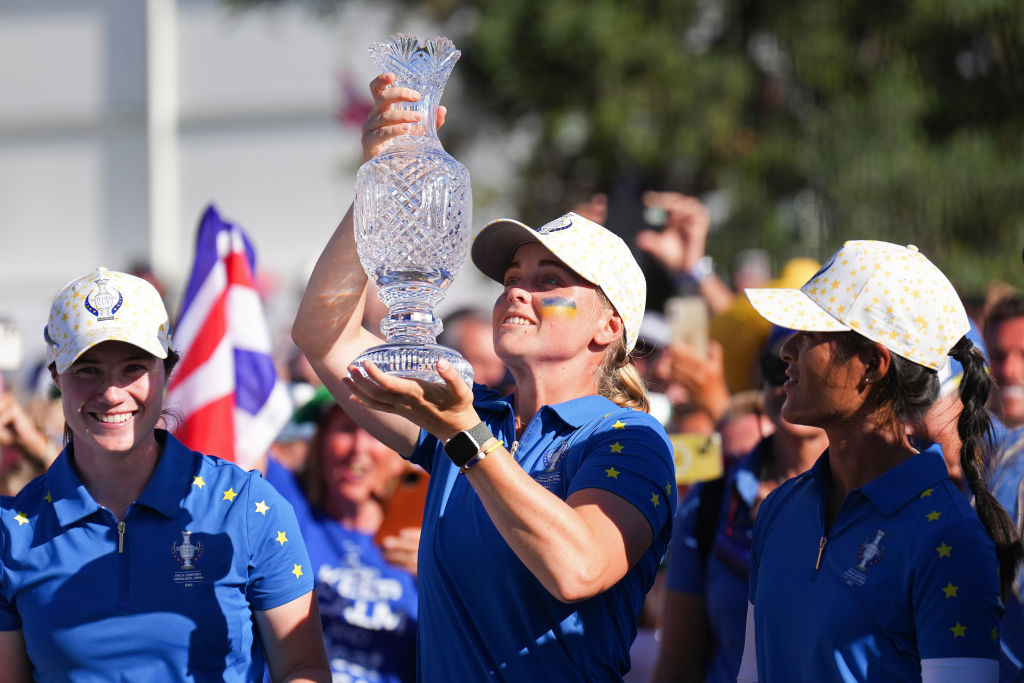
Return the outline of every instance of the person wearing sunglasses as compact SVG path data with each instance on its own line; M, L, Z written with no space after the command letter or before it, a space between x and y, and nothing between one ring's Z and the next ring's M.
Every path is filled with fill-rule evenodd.
M714 683L735 682L743 652L750 552L754 521L763 498L784 481L810 468L828 445L822 429L789 423L781 416L787 365L778 352L793 330L774 327L760 358L764 411L774 428L748 455L733 466L722 479L695 486L681 504L675 522L669 560L660 648L653 681L690 681Z

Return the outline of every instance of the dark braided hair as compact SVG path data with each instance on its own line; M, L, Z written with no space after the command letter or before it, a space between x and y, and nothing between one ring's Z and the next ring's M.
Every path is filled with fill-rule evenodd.
M986 370L984 357L966 336L960 339L949 354L964 366L958 394L963 405L956 427L961 440L960 463L965 478L974 496L974 505L978 515L995 544L1000 567L1001 585L1005 596L1013 582L1024 555L1024 549L1017 529L1007 513L987 487L983 474L986 469L986 443L992 443L992 422L985 405L995 386L995 381Z
M1000 568L1000 579L1003 595L1007 595L1024 555L1024 548L1017 530L1009 516L986 486L984 475L987 455L986 444L992 443L992 421L985 404L996 386L994 380L986 370L984 356L965 335L958 341L949 354L963 365L963 375L959 387L959 396L963 406L957 421L958 435L961 441L960 462L964 477L974 497L974 506L979 518L995 545ZM891 366L882 383L882 393L897 424L914 424L920 422L929 408L938 398L940 386L937 372L895 354L891 354ZM837 334L837 360L843 360L876 343L853 331Z

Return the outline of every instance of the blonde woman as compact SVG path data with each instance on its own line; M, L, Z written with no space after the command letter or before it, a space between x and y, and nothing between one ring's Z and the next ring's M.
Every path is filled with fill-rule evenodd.
M619 680L629 668L629 652L640 608L667 547L676 495L671 447L659 423L647 413L643 385L629 361L644 309L645 279L624 241L600 226L571 212L536 231L514 220L495 221L482 229L472 248L475 266L505 286L493 309L494 349L516 379L515 393L504 397L481 386L467 387L447 363L437 365L444 384L429 384L385 375L370 363L359 369L349 364L363 350L381 341L361 325L367 279L356 256L350 210L326 246L307 287L292 334L322 379L358 423L402 455L425 467L431 474L419 555L418 663L420 680ZM364 159L372 157L386 140L401 134L416 115L391 105L419 97L413 90L388 87L393 77L383 74L370 85L375 104L363 132Z

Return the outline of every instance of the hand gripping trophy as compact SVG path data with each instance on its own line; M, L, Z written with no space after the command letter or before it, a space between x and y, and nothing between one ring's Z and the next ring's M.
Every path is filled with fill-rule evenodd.
M455 350L435 344L443 324L432 313L468 256L472 205L470 177L467 169L444 150L437 136L436 112L446 81L461 54L447 38L433 37L420 44L415 37L399 34L369 47L379 71L397 75L392 87L406 87L419 91L421 100L400 105L422 113L422 124L391 140L380 154L361 165L357 177L354 219L356 244L362 267L379 288L379 297L389 310L380 325L387 342L367 350L354 361L357 365L368 359L389 374L441 383L435 367L438 361L446 358L472 387L471 365Z

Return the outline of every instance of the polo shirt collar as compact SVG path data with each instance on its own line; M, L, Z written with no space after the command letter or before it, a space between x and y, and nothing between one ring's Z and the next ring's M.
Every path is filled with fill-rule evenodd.
M137 502L145 505L171 518L179 508L184 489L183 485L192 471L192 459L188 450L175 438L163 430L156 430L157 441L163 445L161 456L147 485ZM52 498L57 518L62 527L68 526L96 512L101 508L88 491L73 466L71 454L73 446L68 444L46 473L47 492Z
M919 498L924 489L945 479L948 475L940 445L932 443L914 443L920 452L892 468L867 484L860 488L862 494L870 500L886 515L891 515L912 499Z
M545 407L553 412L568 425L574 428L578 428L597 417L622 408L605 397L596 395L578 398Z
M854 490L859 492L873 503L883 514L891 515L911 500L920 497L921 492L930 485L938 483L949 476L947 471L940 446L934 443L922 442L915 439L912 443L920 452L889 470L870 482ZM812 468L811 473L817 481L823 500L827 493L827 485L831 474L828 458L828 450L818 460Z

